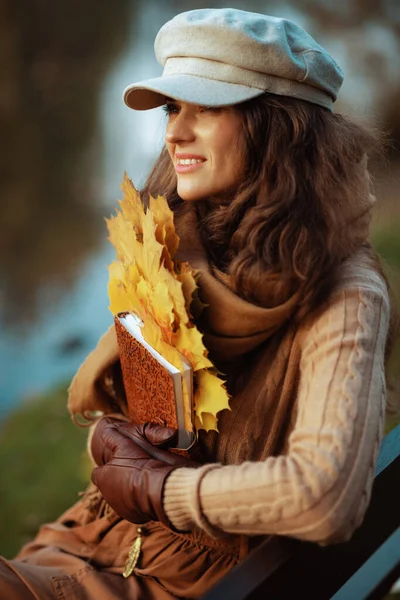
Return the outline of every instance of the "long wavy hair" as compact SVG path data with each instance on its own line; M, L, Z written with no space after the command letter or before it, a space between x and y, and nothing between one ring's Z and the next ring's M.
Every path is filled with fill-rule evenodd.
M383 155L382 138L378 131L356 123L343 116L302 100L268 94L264 94L254 99L237 105L233 108L241 114L243 124L239 146L244 167L243 181L226 202L217 204L212 198L195 202L201 236L210 259L217 267L230 273L237 293L252 302L265 306L274 306L296 291L299 298L298 309L294 318L301 320L325 299L335 284L341 262L361 245L365 247L373 266L389 284L380 259L367 240L371 208L370 193L370 179L365 158ZM172 209L178 212L185 202L178 196L176 174L167 150L163 150L142 191L145 195L165 195ZM398 327L397 313L393 304L386 354L390 353ZM266 281L272 282L265 298Z

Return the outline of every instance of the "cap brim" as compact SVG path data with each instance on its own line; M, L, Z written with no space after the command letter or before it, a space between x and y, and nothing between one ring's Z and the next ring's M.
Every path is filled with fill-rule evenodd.
M264 90L252 87L213 80L191 75L175 74L156 78L136 83L129 86L123 91L123 99L127 106L136 110L145 110L154 108L165 104L166 97L203 106L227 106L242 102L263 94Z

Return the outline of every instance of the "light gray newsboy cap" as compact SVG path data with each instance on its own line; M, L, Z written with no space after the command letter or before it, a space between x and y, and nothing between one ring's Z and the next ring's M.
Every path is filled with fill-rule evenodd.
M231 105L253 98L266 92L298 98L331 109L343 80L343 72L332 57L306 31L289 20L230 8L191 10L177 15L160 29L155 40L155 51L158 62L164 67L162 76L130 85L124 91L124 101L130 107L137 110L146 110L165 104L166 97L201 105L216 106Z

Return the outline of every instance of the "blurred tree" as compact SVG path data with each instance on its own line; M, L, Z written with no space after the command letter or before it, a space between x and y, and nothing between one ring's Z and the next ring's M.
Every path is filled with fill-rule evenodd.
M350 108L357 110L359 103L363 102L364 93L368 94L367 111L372 110L391 134L396 145L400 149L400 70L398 66L400 62L400 2L396 0L338 0L334 2L326 0L293 0L289 4L308 17L311 23L311 33L326 41L328 45L330 41L341 53L337 62L344 61L345 73L344 93L348 90L346 100ZM275 6L273 0L266 0L266 10ZM357 85L365 88L357 94ZM361 104L361 109L366 105Z
M400 151L400 85L389 94L385 101L382 102L382 120L385 128L389 133L391 141L391 156L399 161Z
M90 166L95 157L95 140L98 116L99 90L105 74L127 40L131 21L132 3L127 0L111 3L94 0L61 0L54 2L47 0L2 0L0 14L0 125L1 129L0 170L1 215L0 224L0 274L1 286L0 305L6 318L8 308L22 316L29 313L34 305L33 300L38 285L56 280L65 285L73 275L82 257L104 237L102 217L96 213L95 189Z

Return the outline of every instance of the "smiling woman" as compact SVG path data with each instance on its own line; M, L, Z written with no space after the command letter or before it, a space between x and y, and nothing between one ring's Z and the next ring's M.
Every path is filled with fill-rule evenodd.
M168 152L174 165L177 176L177 192L182 199L188 201L209 199L216 201L226 201L226 197L238 187L242 179L243 173L241 155L238 148L242 126L242 120L240 114L231 107L205 107L183 102L167 100L165 107L168 117L168 121L165 139Z
M231 408L218 413L218 431L199 430L193 454L185 457L170 451L176 440L175 430L129 422L115 330L106 333L78 371L69 389L69 408L74 418L94 409L101 411L87 442L93 462L92 483L84 497L54 523L44 525L33 542L25 546L14 560L0 562L0 590L6 590L6 600L61 598L97 600L199 598L267 536L277 534L324 545L347 541L363 520L369 502L375 465L383 430L386 398L385 367L396 331L395 314L380 261L368 239L373 197L367 160L381 146L375 135L332 110L344 75L332 57L302 29L288 20L231 9L206 9L180 14L162 28L155 39L156 56L165 69L161 77L133 84L124 91L124 100L131 109L144 110L165 104L167 115L165 146L142 191L144 203L160 194L167 198L180 240L177 257L196 269L203 312L195 318L215 367L225 375Z

